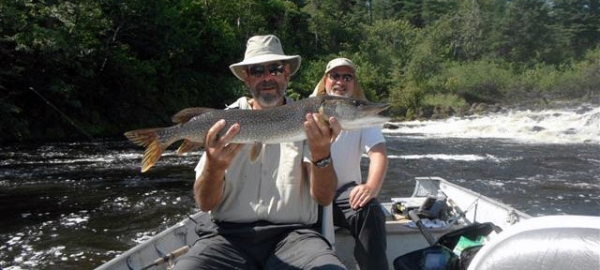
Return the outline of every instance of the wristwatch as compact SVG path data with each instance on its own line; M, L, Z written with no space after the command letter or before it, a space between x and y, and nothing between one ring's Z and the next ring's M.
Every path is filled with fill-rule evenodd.
M328 156L324 158L317 161L314 161L312 162L315 167L320 168L325 168L331 165L332 162L331 155L328 155Z

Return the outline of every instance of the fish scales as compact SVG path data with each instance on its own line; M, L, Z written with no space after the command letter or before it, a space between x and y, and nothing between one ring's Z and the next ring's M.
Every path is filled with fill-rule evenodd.
M271 143L278 143L288 141L295 141L302 140L306 138L303 127L303 123L305 120L305 115L310 112L316 112L319 105L315 102L307 102L310 104L304 104L300 102L296 102L286 106L282 106L267 110L217 110L198 116L196 120L205 121L209 123L209 128L220 119L225 119L227 127L221 130L220 135L224 134L230 126L236 123L240 123L240 131L231 142L238 143L248 143L261 142L266 144ZM204 131L201 136L206 136Z

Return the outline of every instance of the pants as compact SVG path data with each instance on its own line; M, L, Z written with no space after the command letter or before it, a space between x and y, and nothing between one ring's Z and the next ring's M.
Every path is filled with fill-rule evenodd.
M355 210L350 207L349 199L350 191L357 185L354 183L349 183L337 190L333 204L333 215L334 225L341 227L347 228L355 239L354 256L359 265L361 270L385 270L389 269L386 251L387 247L385 221L385 215L378 200L374 198L366 205L359 209Z
M265 222L245 223L228 223L222 222L217 224L198 224L196 230L200 238L183 257L178 260L175 266L176 270L187 269L322 269L345 269L344 265L332 249L327 240L312 228L306 225L296 224L284 225Z

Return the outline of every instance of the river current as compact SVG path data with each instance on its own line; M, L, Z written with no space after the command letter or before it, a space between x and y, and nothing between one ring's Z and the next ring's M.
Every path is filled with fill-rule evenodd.
M179 156L169 149L155 167L143 174L138 170L144 150L120 138L82 142L0 145L0 269L91 269L97 266L181 220L196 211L191 193L194 176L193 169L201 153L197 152ZM397 123L398 129L385 129L390 165L379 199L388 202L391 197L410 196L416 176L439 176L503 202L534 216L571 214L600 216L600 107L589 105L561 109L538 111L509 111L478 117L453 118L436 121L418 121ZM363 158L363 174L369 161Z

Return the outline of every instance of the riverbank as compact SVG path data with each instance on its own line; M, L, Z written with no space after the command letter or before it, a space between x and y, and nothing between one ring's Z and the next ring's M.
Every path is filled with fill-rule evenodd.
M506 113L510 111L536 111L576 107L581 106L584 108L590 108L600 106L600 90L595 94L588 97L577 99L537 99L523 100L519 102L509 103L473 103L469 105L457 107L436 105L426 105L419 108L413 117L399 116L393 118L393 122L397 122L417 120L433 120L446 119L452 117L461 117L480 116L489 114ZM403 115L407 114L404 110Z

